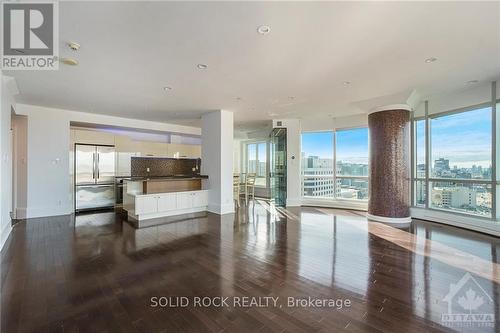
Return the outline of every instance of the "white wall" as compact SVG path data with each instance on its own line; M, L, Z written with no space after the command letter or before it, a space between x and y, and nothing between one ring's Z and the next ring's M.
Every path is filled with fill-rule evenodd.
M273 120L273 128L279 127L283 127L287 129L287 195L286 206L300 206L302 197L301 180L301 172L300 168L301 158L301 121L298 119L279 119L277 120ZM277 121L282 121L282 126L277 126Z
M236 137L233 141L233 173L240 173L241 166L242 160L241 160L243 156L242 157L241 150L242 140L236 139Z
M11 231L11 222L10 213L12 209L12 151L11 128L11 108L15 107L14 95L17 89L14 79L0 74L1 86L1 90L0 94L1 98L0 131L1 150L0 161L0 230L1 234L0 241L0 248L2 248Z
M26 216L30 218L37 217L69 214L73 212L72 197L73 189L71 185L70 172L71 165L70 160L70 122L97 124L151 130L199 135L202 131L198 128L138 120L93 114L22 104L17 104L16 113L28 117L28 143L27 188L28 192Z
M208 210L221 215L234 212L233 191L233 126L233 113L228 111L221 110L208 113L202 116L202 168L201 173L209 176L208 182L209 194L209 199Z

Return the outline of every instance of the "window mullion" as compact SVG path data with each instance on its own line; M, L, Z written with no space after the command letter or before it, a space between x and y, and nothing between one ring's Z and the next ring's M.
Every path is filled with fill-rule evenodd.
M431 167L431 145L430 128L429 109L429 105L428 101L425 101L425 113L424 117L425 121L425 159L426 163L425 172L425 190L426 194L425 203L425 208L428 209L430 205L430 196L431 192L429 184L429 171Z
M332 137L333 161L333 193L333 200L337 199L337 178L336 159L337 154L336 147L336 140L337 132L335 128L334 128Z

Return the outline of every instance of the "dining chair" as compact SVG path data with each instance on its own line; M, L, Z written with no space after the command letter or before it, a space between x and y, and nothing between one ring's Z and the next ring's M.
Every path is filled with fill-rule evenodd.
M233 196L235 201L236 199L236 206L239 207L240 207L240 177L238 174L234 174L233 177Z
M255 189L256 173L249 173L246 175L245 186L245 199L248 204L249 195L251 195L254 200L255 198Z

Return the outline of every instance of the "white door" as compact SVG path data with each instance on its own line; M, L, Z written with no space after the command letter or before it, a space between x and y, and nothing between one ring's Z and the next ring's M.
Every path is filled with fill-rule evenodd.
M194 192L193 195L193 207L200 207L207 206L208 204L208 196L206 191L201 191L199 192Z
M177 193L177 209L185 209L192 208L193 206L193 197L191 192L179 192L181 193Z
M155 213L158 211L158 197L154 196L149 196L145 197L136 197L136 212L135 210L136 215L144 214Z
M166 193L168 194L163 194L158 197L158 212L162 212L166 211L175 210L177 207L177 195L174 193Z

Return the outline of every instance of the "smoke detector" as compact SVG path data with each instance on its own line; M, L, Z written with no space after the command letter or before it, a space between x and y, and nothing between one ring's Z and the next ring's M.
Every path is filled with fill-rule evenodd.
M69 48L74 51L78 51L80 47L80 44L79 44L75 42L69 42L68 45Z

